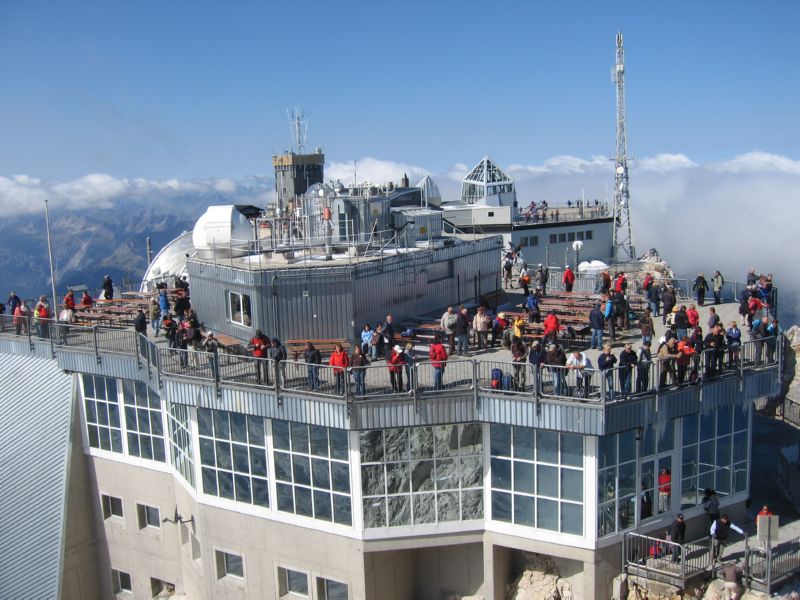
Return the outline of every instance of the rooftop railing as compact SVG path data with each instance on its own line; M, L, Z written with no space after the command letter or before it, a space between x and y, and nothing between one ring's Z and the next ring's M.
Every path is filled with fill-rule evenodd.
M684 543L675 542L661 538L630 532L626 532L623 539L623 554L626 573L673 584L685 589L688 580L704 572L711 565L711 539L707 537Z
M35 323L32 319L0 315L0 336L27 340L32 349L35 342L49 344L54 357L57 351L93 352L99 364L104 353L134 356L138 364L152 375L204 381L216 385L230 385L306 394L359 403L395 399L410 399L449 394L473 394L476 403L480 394L504 394L528 399L596 404L611 404L644 394L653 394L723 378L744 377L744 371L780 364L783 345L774 337L745 342L736 348L709 349L689 357L658 358L633 365L602 370L594 367L550 365L535 366L529 363L455 358L442 362L420 360L399 366L393 373L387 363L347 368L289 360L280 361L235 354L164 347L128 329L99 326L88 327L49 321Z

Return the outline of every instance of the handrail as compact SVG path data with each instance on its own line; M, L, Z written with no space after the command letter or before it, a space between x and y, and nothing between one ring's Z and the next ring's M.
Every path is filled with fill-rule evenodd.
M623 562L626 572L637 574L653 574L670 580L684 587L688 579L707 568L710 563L711 551L711 538L706 536L692 541L681 543L633 532L625 532L623 539Z

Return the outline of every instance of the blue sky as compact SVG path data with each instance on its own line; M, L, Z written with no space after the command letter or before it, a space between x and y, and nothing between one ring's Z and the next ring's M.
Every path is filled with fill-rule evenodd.
M637 157L679 152L699 163L724 160L754 150L800 159L800 44L800 2L492 2L306 2L302 3L272 2L4 2L0 3L0 132L0 175L22 174L50 180L68 180L92 173L153 179L220 177L236 178L270 173L269 156L289 146L285 109L300 103L310 117L309 144L323 145L330 160L344 162L368 156L417 165L441 174L457 163L474 163L487 152L500 164L538 164L557 154L589 158L614 153L614 88L610 81L615 29L623 28L626 44L630 151Z

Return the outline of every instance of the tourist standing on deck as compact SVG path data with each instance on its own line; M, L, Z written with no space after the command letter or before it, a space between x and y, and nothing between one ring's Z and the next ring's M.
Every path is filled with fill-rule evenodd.
M607 342L603 347L603 351L598 358L598 368L604 373L606 384L606 392L608 398L614 398L614 390L613 369L618 359L613 355L611 345Z
M636 391L641 392L649 389L650 370L652 363L651 345L650 340L646 342L643 342L638 354L637 361L637 372Z
M455 331L456 345L458 354L466 356L469 354L469 331L470 321L468 311L466 308L462 308L456 318Z
M674 544L672 547L672 562L678 562L680 554L680 545L685 544L685 538L686 526L683 513L679 513L676 517L671 526L669 531L670 539Z
M637 364L637 355L632 348L632 344L626 343L619 356L619 375L620 391L623 396L628 395L631 391L631 384L633 376L633 372Z
M549 267L544 266L540 263L535 277L539 287L541 288L541 295L546 297L546 294L549 276Z
M565 377L566 373L564 369L566 365L567 359L562 349L556 343L550 343L546 356L546 364L550 369L553 387L553 393L560 396L564 390Z
M157 300L153 298L150 303L149 308L149 318L151 327L153 330L155 337L158 337L161 319L161 311L158 304Z
M735 531L741 535L744 535L744 531L730 521L727 514L721 514L718 520L714 521L710 528L710 535L712 538L712 565L721 558L722 553L730 535L730 530Z
M513 377L515 390L524 391L527 379L527 349L521 338L516 338L511 346L512 360L514 364L514 373Z
M608 294L611 288L611 278L609 273L607 270L602 272L601 277L600 294Z
M513 262L510 252L505 255L502 264L502 271L503 275L504 289L513 288L512 276Z
M605 326L605 319L603 313L600 309L600 304L595 304L589 314L589 326L591 330L591 334L590 349L601 348L603 344L603 330Z
M724 279L719 270L717 270L714 275L712 279L712 288L714 296L714 303L718 306L721 302L721 292L724 285Z
M434 370L434 390L442 390L443 376L448 355L442 342L440 336L436 333L434 340L429 349L429 357L432 362L432 366Z
M660 316L661 288L659 285L654 282L646 289L646 295L651 312L653 316Z
M693 283L693 289L696 293L697 302L699 306L704 306L705 296L706 292L709 286L707 281L702 273L699 273Z
M267 356L267 351L269 344L268 338L263 334L261 330L257 329L254 337L249 341L248 348L255 359L265 359ZM260 385L263 379L268 386L269 384L268 366L266 360L256 360L255 362L257 381Z
M349 366L350 362L347 354L340 343L336 343L334 349L334 350L329 358L329 364L333 369L335 383L336 395L343 395L345 392L345 371Z
M662 306L662 324L666 324L666 320L667 316L671 313L676 304L676 298L674 290L671 286L667 286L667 289L661 294Z
M392 349L391 354L388 360L388 368L393 392L403 392L403 374L404 366L406 362L403 350L399 345L395 345Z
M453 355L455 352L455 337L456 323L458 316L454 308L455 307L449 306L443 315L440 320L440 328L448 340L449 348L449 355Z
M472 328L475 332L477 339L478 350L484 350L488 348L488 336L492 323L492 318L488 315L485 307L480 306L472 322Z
M569 265L565 265L565 270L563 274L562 281L566 292L572 292L573 287L575 279L575 276Z
M586 354L579 351L575 350L566 362L566 368L570 371L576 371L576 381L577 387L581 392L584 398L588 397L591 374L586 372L586 369L592 369L592 365L590 360Z
M395 341L395 332L396 330L392 315L388 314L385 321L382 326L383 334L385 344L385 352L387 361L390 357L391 349Z
M103 292L101 298L107 300L113 300L113 283L111 278L109 275L105 275L101 285Z
M719 500L714 489L710 488L706 488L704 492L704 496L701 501L701 505L708 516L711 524L720 518L720 510L719 512L720 505Z
M320 365L322 361L322 357L320 351L316 349L312 342L308 341L307 340L304 352L304 359L307 366L307 378L310 391L316 391L320 389L319 371Z
M639 321L639 326L641 334L641 340L643 344L651 342L654 331L654 325L650 308L646 308L642 316Z
M523 263L523 267L520 271L518 285L523 288L523 291L526 298L529 294L529 286L531 282L531 277L529 272L527 263Z
M366 394L365 383L366 371L366 367L370 364L368 359L363 351L360 347L356 346L351 359L351 370L355 383L355 396L362 396Z
M361 348L364 355L368 354L370 349L374 331L372 329L369 323L365 323L364 327L360 335L361 343Z
M662 468L658 477L658 500L659 504L658 509L659 513L667 512L670 510L671 488L671 474L670 470L666 468Z

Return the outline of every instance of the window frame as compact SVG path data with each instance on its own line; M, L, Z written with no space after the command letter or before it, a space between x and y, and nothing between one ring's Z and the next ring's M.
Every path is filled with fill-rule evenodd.
M232 290L225 290L226 295L227 315L229 322L244 327L252 327L252 303L250 295ZM234 318L234 297L239 308L240 321Z
M214 548L216 580L219 581L229 579L236 581L246 581L246 575L245 556L225 549ZM241 575L228 569L228 557L238 558L241 563Z
M114 496L109 494L101 493L101 509L104 521L112 519L117 519L124 520L124 506L122 497ZM120 514L116 514L114 511L113 501L117 500L119 503Z
M331 583L344 586L346 591L346 598L350 599L350 588L348 584L342 581L321 576L316 576L316 591L318 600L329 600L328 589L328 584Z
M118 570L120 569L111 568L112 593L115 595L126 594L133 594L132 585L132 577L129 572ZM123 587L122 576L124 575L128 580L128 588Z
M277 565L278 576L276 579L278 590L278 596L279 600L297 598L304 598L311 599L310 575L309 571L283 565ZM305 593L290 589L289 572L305 576L306 588Z
M139 530L162 530L161 523L160 507L147 504L140 502L136 502L137 512L137 523ZM150 523L151 510L157 511L157 520L155 525Z

